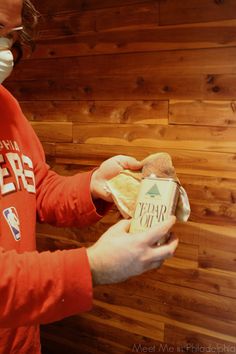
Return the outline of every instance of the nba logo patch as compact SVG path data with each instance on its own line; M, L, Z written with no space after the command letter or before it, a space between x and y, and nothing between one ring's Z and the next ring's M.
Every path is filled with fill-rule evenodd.
M20 228L20 224L18 214L15 208L13 207L11 207L4 210L3 209L3 214L9 226L15 241L19 241L21 239Z

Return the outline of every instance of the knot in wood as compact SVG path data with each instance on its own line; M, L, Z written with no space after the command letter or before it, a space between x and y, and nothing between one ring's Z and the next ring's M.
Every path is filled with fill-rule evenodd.
M166 84L163 88L163 92L167 92L166 93L171 91L170 87L167 85Z
M216 93L220 91L220 87L218 86L214 86L212 89L212 91Z
M86 86L85 88L84 86L84 91L87 95L88 94L92 93L92 88L90 86Z
M137 85L139 86L143 86L145 82L144 78L142 77L138 77L136 81Z

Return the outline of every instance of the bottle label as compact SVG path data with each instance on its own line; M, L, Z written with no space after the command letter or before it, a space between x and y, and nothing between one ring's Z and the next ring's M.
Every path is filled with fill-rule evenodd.
M155 225L164 220L171 215L175 214L175 211L178 199L179 193L178 182L172 179L158 178L146 178L142 180L140 189L136 203L135 211L131 223L130 232L132 233L142 231Z

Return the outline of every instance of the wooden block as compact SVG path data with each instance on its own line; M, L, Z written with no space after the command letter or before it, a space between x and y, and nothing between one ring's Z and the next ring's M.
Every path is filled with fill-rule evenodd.
M128 5L116 7L103 10L97 12L96 25L96 29L98 32L116 29L118 30L126 28L134 28L138 29L143 26L157 25L159 18L159 7L156 1L147 1L139 4L133 5Z
M199 237L200 246L199 249L199 267L206 269L213 268L232 271L235 271L235 256L233 252L235 245L236 238L235 227L231 227L230 229L226 229L222 226L218 227L215 227L215 233L213 227L211 230L208 225L204 225L206 226L201 230L205 230L205 232L200 234Z
M193 326L190 325L189 327L184 323L183 323L160 316L152 313L148 313L135 309L130 308L128 313L132 314L133 318L141 318L144 320L144 324L147 320L150 323L156 322L157 324L159 321L162 327L162 322L163 320L165 325L164 330L171 325L176 327L179 331L187 331L187 327L189 330L193 330ZM120 306L114 305L96 300L94 301L95 305L95 306L99 306L102 309L106 311L107 310L117 311L119 314L128 316L127 315L127 308ZM215 337L217 334L212 331L208 330L207 329L195 326L195 329L196 333L203 334ZM229 337L225 336L225 339L227 340L231 339L229 335ZM233 339L231 343L236 343L235 339ZM87 317L87 314L84 315L86 316L82 315L82 317ZM223 334L222 336L219 337L223 338L224 336ZM150 335L147 337L152 338ZM165 336L164 339L165 341Z
M183 223L181 223L177 222L174 226L173 230L176 235L182 243L193 245L199 245L199 229L201 225L202 224L197 224L187 221L189 222Z
M184 309L198 311L200 314L215 318L219 320L224 320L228 319L232 321L236 321L236 312L232 310L234 302L236 304L236 299L224 297L214 294L207 293L194 289L190 289L177 285L172 284L171 288L168 284L151 279L147 279L145 275L138 278L133 278L129 280L129 285L132 292L139 296L149 299L155 299L154 302L162 303L166 303L173 308L176 306L182 307Z
M55 144L53 143L46 142L42 142L42 145L46 156L50 156L51 157L55 156Z
M41 101L50 100L125 100L166 100L170 98L175 99L184 99L188 93L189 99L201 99L206 98L209 94L213 100L212 88L209 89L205 83L205 77L193 74L184 79L185 85L183 85L183 75L174 75L171 79L167 77L163 78L159 75L147 76L130 76L128 73L121 76L112 75L111 77L93 76L93 79L90 75L83 77L79 76L76 80L62 78L54 80L38 81L20 81L21 90L16 84L16 82L7 81L6 86L19 101L26 100L33 101L37 100ZM213 94L218 99L231 98L235 89L233 80L226 94L223 90ZM227 77L226 81L231 79Z
M106 9L101 9L90 11L78 11L57 12L53 15L50 13L44 17L44 19L40 21L38 30L40 39L51 39L84 33L106 31L110 31L114 29L136 28L159 24L158 23L158 6L155 1L147 1L135 5L135 6L127 4L124 6L110 7Z
M121 354L128 353L128 348L121 343L109 340L103 337L93 337L84 331L83 330L79 331L79 339L78 336L78 331L71 327L69 328L63 325L64 321L58 324L60 325L49 325L44 327L44 329L41 334L43 347L45 347L47 351L48 349L50 354L54 353L58 354L59 353L63 354L68 351L72 354L76 354L79 352L87 354L94 352L94 348L96 348L96 354L110 353L114 353ZM107 331L104 333L108 333Z
M89 123L111 123L154 124L168 125L168 101L159 101L155 100L153 101L42 101L24 101L20 102L23 111L27 118L32 121L51 121L62 122L66 121L70 122Z
M20 89L14 81L6 81L6 86L18 100L40 101L51 100L123 100L161 100L176 99L180 100L188 98L194 100L224 100L234 100L236 87L234 74L223 74L214 76L214 83L209 80L209 75L199 74L194 73L194 68L191 74L187 74L183 79L183 74L170 75L162 76L156 73L151 76L147 75L128 75L128 69L126 74L106 76L97 76L90 74L83 76L79 75L76 79L66 79L59 77L52 80L42 80L20 81Z
M198 259L198 247L193 245L182 243L180 242L177 249L175 253L175 257L180 258L184 260L197 261Z
M200 245L204 245L204 247L211 249L222 250L227 252L231 252L234 248L236 239L236 228L232 227L228 228L223 225L218 226L214 226L206 224L201 224L199 225L195 224L195 227L197 227L199 231L199 243Z
M185 223L176 223L174 227L174 231L182 243L186 243L194 245L198 245L205 244L207 248L222 249L226 251L231 251L235 244L235 239L236 231L235 227L231 226L221 225L212 225L207 223L193 222L189 222Z
M160 322L152 316L148 314L133 310L134 309L126 309L126 313L122 312L118 306L107 305L103 303L95 301L92 313L83 314L83 318L99 323L103 324L107 324L113 327L132 332L132 333L136 334L156 340L163 341L164 331L164 323ZM132 329L130 328L132 325Z
M202 125L207 126L228 126L232 127L236 126L236 101L185 101L187 100L180 101L170 100L170 111L169 124L186 124L196 126Z
M85 34L94 33L96 30L96 22L99 11L80 11L78 7L76 10L58 11L53 12L55 13L47 12L43 17L39 19L38 27L38 39L45 39L47 40L65 37L72 36L79 32Z
M218 352L235 351L236 347L236 342L231 342L226 339L218 339L217 334L214 336L210 336L203 334L196 333L196 332L184 329L171 325L167 324L165 327L165 340L169 345L170 349L172 346L176 348L178 352L202 352L200 353Z
M106 321L107 310L102 316L102 312L99 317L94 316L94 320L90 320L83 314L69 318L59 322L42 327L43 336L49 334L52 336L55 333L59 333L60 337L64 337L69 341L74 341L79 345L81 344L81 348L79 346L79 350L82 348L84 353L85 344L87 345L90 353L94 352L95 347L96 349L96 353L100 353L101 340L110 345L110 349L104 346L102 353L122 353L120 354L130 353L135 346L135 344L143 346L153 346L153 344L161 344L161 342L152 339L146 336L141 336L132 332L132 320L130 323L129 329L127 330L116 328L112 326L111 322ZM61 341L57 341L55 334L53 338L55 341L54 350ZM104 322L98 321L96 320L100 318L104 317ZM118 345L120 345L123 351L120 351ZM78 336L78 331L80 335Z
M83 11L100 9L105 8L115 7L125 5L142 3L144 1L142 0L104 0L101 4L101 0L80 0L75 3L74 0L60 0L55 3L54 2L50 3L42 1L37 3L37 8L38 8L40 12L54 14L55 12L66 11Z
M196 266L195 264L191 265L191 263L184 260L178 259L175 255L175 257L168 260L163 265L159 270L150 272L146 274L146 277L158 280L166 283L180 285L181 287L185 287L194 289L223 296L229 297L236 298L236 288L235 273L231 271L227 271L223 269L203 268L198 268L198 263ZM181 262L172 262L175 260L180 260Z
M69 142L67 143L72 142L72 124L68 122L67 123L61 122L31 122L31 124L41 141L46 142L52 143L53 142L65 142L63 143Z
M120 30L116 29L103 32L97 32L81 33L81 23L79 29L69 24L65 34L64 19L62 24L55 23L52 28L46 28L40 31L40 38L37 42L36 49L30 58L38 59L43 58L70 57L104 54L127 53L172 50L203 48L227 47L235 45L236 25L236 20L230 20L215 22L167 26L160 26L152 24L152 15L150 18L148 26L140 23L137 29L128 28Z
M150 313L156 316L165 323L176 323L183 328L189 329L194 327L194 331L216 336L217 331L217 338L222 338L231 341L235 341L235 320L233 320L234 315L230 313L233 308L231 298L227 298L220 296L198 291L191 289L184 289L180 287L171 286L167 284L155 281L151 284L149 279L145 282L143 278L138 277L136 285L131 280L121 285L99 287L94 289L95 298L101 301L126 308L127 307ZM163 292L162 285L169 289L169 295ZM224 316L221 310L224 306ZM223 317L228 315L228 321ZM141 294L140 286L144 292ZM149 293L149 289L152 294L150 298ZM223 300L224 304L221 302Z
M234 153L236 150L236 144L235 140L236 132L236 128L214 127L202 127L198 126L192 129L188 126L175 126L149 125L113 124L112 127L108 124L73 124L73 143L79 143L109 145L121 145L147 147L152 147L164 151L169 148L190 150L207 151L230 152Z
M203 244L199 249L199 267L206 269L211 268L213 268L223 270L227 270L233 272L235 272L236 260L235 256L235 252L227 252L219 250L206 248Z
M188 194L189 200L198 200L203 201L201 200L212 202L224 202L234 204L236 199L236 183L235 179L226 178L222 177L217 177L197 176L193 174L191 175L179 174L178 176L182 185L186 190Z
M225 224L235 226L236 224L236 205L232 204L215 202L210 203L209 201L205 203L200 201L195 200L191 200L191 213L190 220L195 222L206 223L212 224L219 225Z
M48 60L38 59L30 61L23 61L20 65L15 68L14 72L8 81L19 80L35 80L42 81L50 79L55 80L60 77L59 73L64 73L65 78L71 80L78 79L82 76L88 76L92 79L97 76L102 77L112 77L128 75L135 77L143 77L147 76L151 77L156 76L164 78L168 77L174 79L175 76L182 75L182 80L186 81L189 75L208 75L208 82L213 83L215 75L228 75L235 74L236 65L235 63L236 47L228 48L213 48L202 51L201 49L190 50L168 51L140 53L129 53L125 55L120 54L112 55L99 55L95 57L86 57L58 58ZM227 55L227 61L224 60Z
M176 256L173 257L169 259L165 260L165 265L172 268L177 269L189 269L194 270L192 269L197 269L198 265L198 261L188 260L180 258L177 257L177 251L178 253L179 244L175 254ZM150 270L150 274L152 273Z
M160 23L161 25L182 23L205 22L228 19L234 19L235 17L236 5L234 0L230 0L226 3L223 1L199 0L185 0L181 1L175 0L167 0L163 1L160 1Z

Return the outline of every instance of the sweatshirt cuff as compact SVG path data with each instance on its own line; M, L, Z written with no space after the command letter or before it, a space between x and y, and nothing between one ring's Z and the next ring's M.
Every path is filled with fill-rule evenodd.
M80 189L81 193L78 198L79 202L78 209L80 215L82 214L89 222L94 223L95 223L101 219L107 212L111 207L113 203L109 203L101 199L96 200L95 202L93 201L90 189L91 179L93 172L94 174L95 168L94 170L80 174L76 175L75 176L76 179L78 175L79 191ZM78 191L78 188L75 189Z
M66 257L65 262L65 290L64 294L65 296L61 299L62 317L88 311L92 308L93 295L93 291L91 271L86 248L82 248L69 251L69 257Z

